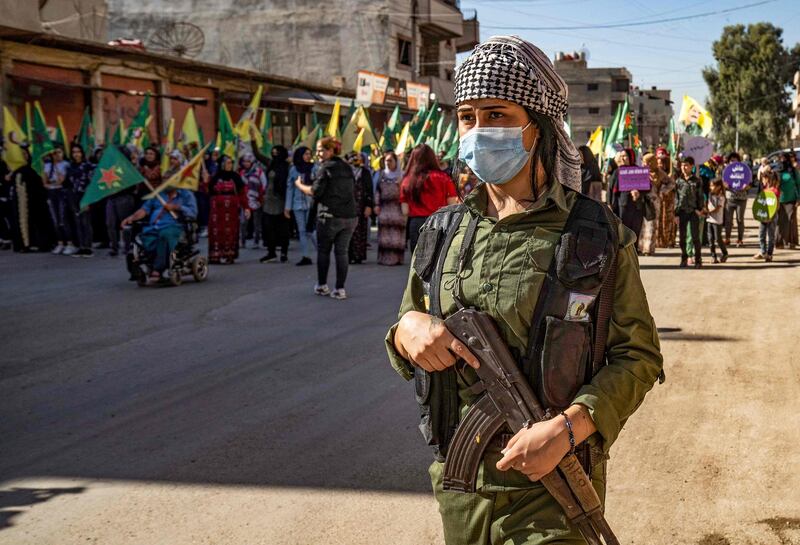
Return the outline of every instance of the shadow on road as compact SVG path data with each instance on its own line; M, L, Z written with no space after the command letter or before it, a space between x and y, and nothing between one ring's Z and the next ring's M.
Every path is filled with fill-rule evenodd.
M660 340L681 341L721 342L737 342L741 340L740 338L719 335L684 333L682 328L678 327L658 327L657 330Z
M55 497L65 494L79 494L85 491L85 487L55 488L19 488L15 487L7 490L0 490L0 530L14 526L11 519L23 512L15 508L31 506L40 503L45 502Z
M702 269L723 270L747 270L770 269L778 269L793 268L800 265L800 260L788 260L786 261L774 261L771 263L758 262L736 264L730 262L723 264L713 264L704 260ZM672 264L656 264L640 263L639 268L642 270L660 270L679 269L678 263ZM687 269L694 269L690 265Z
M371 265L351 267L347 302L318 297L312 293L316 270L257 264L260 253L251 252L233 267L214 267L208 283L161 290L140 290L126 281L119 259L60 260L47 256L11 256L26 263L0 263L9 292L0 305L0 338L9 339L0 357L0 425L0 481L33 477L55 477L287 487L358 489L426 493L431 489L427 469L433 457L417 428L419 417L411 385L398 376L388 364L383 341L387 327L394 322L408 267L388 268Z

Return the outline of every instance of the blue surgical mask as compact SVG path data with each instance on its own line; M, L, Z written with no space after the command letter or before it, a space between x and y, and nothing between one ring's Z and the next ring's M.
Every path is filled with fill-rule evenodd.
M523 142L523 131L529 127L530 123L524 127L477 127L470 130L460 139L459 148L459 156L479 179L485 183L500 185L508 182L523 168L529 159L535 145L529 151L525 150Z

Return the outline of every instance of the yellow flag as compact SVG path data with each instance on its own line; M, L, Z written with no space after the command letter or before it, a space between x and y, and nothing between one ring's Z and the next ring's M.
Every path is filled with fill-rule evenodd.
M371 166L374 171L378 171L381 167L380 164L383 154L379 152L381 148L375 145L371 145L372 157L371 162Z
M174 118L171 118L168 125L166 140L163 147L163 151L161 159L161 170L162 174L169 169L169 155L175 148L175 138L174 136L175 122Z
M410 134L411 126L411 122L406 122L401 133L394 151L399 154L401 153L405 153L409 148L413 147L413 139Z
M361 128L354 142L352 147L352 151L359 152L359 154L364 145L364 135L367 129Z
M27 138L18 124L8 107L4 106L3 111L4 122L3 127L3 134L4 140L2 156L8 167L12 171L26 164L26 160L20 145L27 142Z
M337 99L333 108L331 118L328 124L326 129L325 134L329 136L338 138L339 129L340 107L340 101Z
M260 84L248 107L240 118L234 130L235 134L239 136L241 142L251 142L250 131L250 127L256 127L256 117L260 105L263 92L263 85ZM260 134L256 130L256 140L259 147L261 146L261 139Z
M204 157L207 149L211 146L210 141L188 162L176 173L161 184L157 189L146 196L145 199L152 198L169 187L174 187L194 191L198 191L201 170Z
M197 143L198 147L200 144L200 138L199 131L193 107L190 107L187 111L183 123L181 131L181 142L184 147L188 147L189 144L193 143Z
M588 146L592 152L596 157L601 153L603 146L603 126L598 126L592 134L588 142Z
M681 110L679 116L679 120L683 125L686 132L692 135L699 136L707 136L711 131L713 127L713 120L708 111L704 108L694 99L684 94Z

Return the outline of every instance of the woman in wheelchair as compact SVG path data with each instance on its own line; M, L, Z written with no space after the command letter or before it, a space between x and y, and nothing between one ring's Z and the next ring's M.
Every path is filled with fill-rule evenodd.
M184 222L197 218L197 205L193 193L187 190L174 188L169 188L162 193L164 201L158 198L153 198L144 202L143 206L133 214L122 221L123 227L148 217L148 225L143 229L140 237L145 251L149 254L155 256L150 275L152 279L160 280L169 266L170 255L178 244L184 232Z

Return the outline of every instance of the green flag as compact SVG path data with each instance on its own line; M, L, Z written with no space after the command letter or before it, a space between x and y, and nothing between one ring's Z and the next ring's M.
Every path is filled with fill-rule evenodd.
M382 137L383 143L382 147L382 151L393 151L395 146L394 133L388 124L384 126Z
M312 154L314 154L316 149L316 144L318 140L325 136L325 129L321 124L314 127L307 135L303 140L299 142L299 146L304 146L308 148L312 151Z
M142 174L133 165L119 150L117 146L106 147L99 163L80 203L80 208L86 208L91 204L111 195L144 181Z
M309 126L304 125L299 132L296 137L292 144L292 148L296 148L307 138L310 131ZM319 126L317 123L314 127ZM312 149L312 155L314 152Z
M619 127L621 115L622 105L618 104L615 114L608 132L606 141L605 154L607 158L611 158L615 155L615 151L613 145L617 143L616 135L617 135Z
M32 164L35 170L40 174L43 172L43 158L54 150L54 145L50 138L45 118L40 104L37 100L34 104L32 116L31 138L32 148L31 152L32 160Z
M127 132L125 128L124 121L121 117L113 134L111 143L114 145L122 145L126 140L126 136Z
M459 146L459 139L457 134L453 139L449 149L444 158L444 160L450 161L454 159L458 156Z
M356 110L356 107L353 99L351 99L346 118L347 122L350 122Z
M418 145L426 141L428 137L435 128L434 125L435 125L439 115L438 110L438 101L435 101L425 117L424 121L421 126L415 140L414 145Z
M84 111L78 135L78 143L83 147L84 151L88 156L91 153L95 146L94 130L91 116L89 111L89 107L87 106Z
M261 152L268 157L271 156L271 151L273 147L273 141L272 128L273 124L272 117L272 113L269 109L265 109L262 115L260 129L262 139Z
M137 113L130 125L127 132L125 143L137 143L142 136L143 132L147 131L147 121L150 114L150 93L147 91Z
M454 124L450 123L447 128L444 134L439 143L439 151L449 149L449 147L453 138L457 138L457 132Z
M614 140L615 143L623 143L626 137L629 133L629 106L627 98L621 107L621 111L616 134Z
M390 131L395 134L401 129L400 120L400 110L399 105L396 105L394 110L389 119L387 125Z
M221 138L221 142L222 148L220 152L235 160L237 146L236 146L234 129L230 114L224 101L219 108L219 120L218 125Z
M676 154L677 149L676 142L676 136L675 123L674 118L670 118L669 123L669 141L668 139L667 149L670 155L674 158Z
M444 129L443 130L444 125L444 121L445 115L440 116L436 125L435 136L435 146L434 151L438 152L441 145Z

